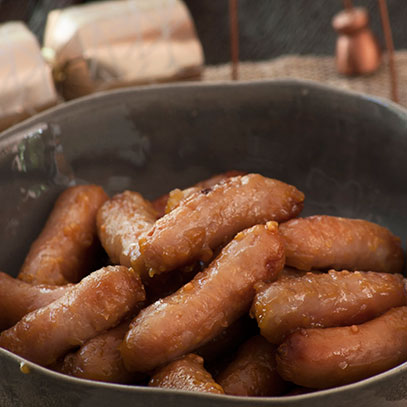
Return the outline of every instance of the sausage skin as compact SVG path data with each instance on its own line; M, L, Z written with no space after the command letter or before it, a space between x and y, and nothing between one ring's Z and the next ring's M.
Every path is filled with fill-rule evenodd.
M206 260L212 256L212 250L230 240L238 232L253 225L271 220L279 222L287 220L297 215L303 207L304 195L294 187L279 181L264 177L258 174L249 174L230 178L208 190L203 190L182 201L178 207L157 221L153 227L140 242L141 255L150 274L154 274L168 271L197 260Z
M188 354L172 362L158 370L151 379L149 383L149 387L157 387L190 391L203 392L219 394L224 394L222 387L216 383L208 371L206 371L203 365L203 358L194 354Z
M343 326L363 323L385 312L391 308L407 305L407 296L402 275L396 274L369 272L351 272L345 271L339 272L332 270L327 273L310 273L297 277L280 278L275 282L261 289L256 295L252 305L251 314L256 318L262 335L270 342L274 344L280 344L287 335L300 328Z
M248 311L255 293L254 284L262 280L270 281L277 277L284 264L284 250L282 241L278 233L278 225L274 222L269 222L265 225L258 225L240 233L223 249L218 257L203 272L199 273L188 283L175 293L154 303L140 312L130 325L130 329L121 347L121 351L126 368L131 371L149 371L199 347L210 340Z
M19 273L18 278L29 283L40 284L60 285L77 282L90 271L94 261L94 256L99 246L96 231L96 214L99 207L109 198L100 186L92 185L82 185L66 189L58 198L43 230L31 246L27 256Z
M219 174L212 177L206 180L201 181L191 187L181 190L177 188L173 190L167 195L167 199L165 207L165 214L170 212L174 209L179 205L181 201L186 199L193 194L202 190L209 189L222 182L227 179L232 177L245 175L245 173L241 171L232 170L225 173Z
M65 374L85 379L115 383L126 384L134 383L144 378L144 375L128 372L125 368L120 354L119 347L128 329L129 321L126 321L118 326L89 340L77 351L66 355L61 366L58 370Z
M250 339L241 346L236 357L217 378L218 383L222 386L226 394L240 396L277 396L282 394L286 391L287 385L277 372L275 358L276 348L261 336L255 336Z
M25 315L32 311L47 305L64 295L73 285L69 284L61 286L47 285L33 285L12 277L5 273L0 272L0 331L7 329L15 324Z
M292 334L279 346L276 359L278 371L283 378L301 386L320 389L333 387L358 381L389 369L407 360L407 306L390 309L384 314L364 324L345 327L304 329Z
M111 199L105 202L97 213L97 229L100 240L110 259L115 264L119 264L124 266L137 268L140 272L143 280L145 280L144 267L137 267L137 259L139 259L139 248L138 239L145 233L150 230L156 219L156 213L151 203L143 198L140 193L129 191L125 191L116 195Z
M158 217L162 217L176 207L182 199L184 199L192 194L192 193L202 189L210 188L228 178L240 175L244 175L246 172L235 170L231 170L224 173L218 174L211 177L207 179L203 180L188 188L181 190L177 188L173 190L168 193L163 195L156 199L151 202L158 215Z
M92 273L71 289L63 296L45 307L36 310L23 317L16 325L0 334L0 346L29 360L44 366L50 365L74 347L83 345L87 340L116 325L136 309L138 303L146 298L140 277L136 272L123 266L108 266Z
M200 347L194 350L193 352L204 358L206 364L210 364L216 367L219 361L229 354L236 351L241 344L258 332L257 323L247 315L245 315L223 330L215 337Z
M307 218L294 219L280 225L280 232L284 238L286 249L286 259L287 265L308 271L312 269L328 269L333 268L337 270L347 269L352 270L401 273L404 262L404 257L399 238L395 236L387 229L374 223L363 220L343 218L330 216L312 216Z

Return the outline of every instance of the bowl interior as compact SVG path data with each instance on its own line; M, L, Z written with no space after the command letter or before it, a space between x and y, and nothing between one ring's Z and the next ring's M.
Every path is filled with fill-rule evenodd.
M405 242L407 238L407 113L388 102L338 91L307 82L279 81L205 86L194 84L123 90L93 96L53 109L14 127L0 136L0 184L2 201L0 219L0 270L16 276L32 241L40 231L56 197L63 188L74 183L100 183L110 195L128 188L139 192L153 199L175 187L185 187L211 175L233 169L260 173L295 185L307 195L303 215L326 214L366 219L388 227Z

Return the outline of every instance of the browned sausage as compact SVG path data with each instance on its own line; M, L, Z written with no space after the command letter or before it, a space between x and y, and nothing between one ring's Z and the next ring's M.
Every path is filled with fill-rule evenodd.
M383 313L391 308L406 305L407 297L402 275L396 274L369 272L351 272L345 271L339 272L332 270L326 274L315 274L311 273L295 278L283 278L265 287L257 293L251 311L256 318L262 334L272 343L280 344L285 336L300 328L343 326L363 323Z
M202 189L211 188L217 184L220 183L229 178L245 175L247 173L246 172L238 170L230 170L223 173L217 174L207 179L200 181L193 186Z
M152 278L149 277L143 265L140 266L136 261L140 261L138 240L141 236L151 229L156 219L156 213L150 202L144 199L138 192L126 191L116 195L111 199L104 203L98 212L97 217L97 222L98 234L103 246L108 254L113 263L128 266L132 266L139 271L146 289L149 303L152 299L158 299L175 291L192 278L198 270L193 267L187 270L178 270L170 275L157 275Z
M304 270L333 268L339 270L343 269L369 271L401 273L404 261L404 257L399 238L395 237L388 229L373 223L363 220L326 216L314 216L306 218L296 219L280 224L280 231L284 238L286 247L286 261L288 265Z
M183 190L177 188L169 192L168 197L165 208L165 214L167 214L177 207L178 207L181 202L189 197L195 193L199 193L204 188L200 188L196 186L193 186Z
M126 191L116 195L111 199L104 203L98 212L97 217L97 228L100 241L114 264L120 264L129 267L131 266L137 268L141 273L142 279L145 280L144 267L137 267L137 262L140 257L138 239L145 233L150 230L156 219L156 213L150 202L144 199L138 192Z
M169 213L178 206L179 206L180 202L186 199L195 193L201 190L209 189L213 187L217 184L229 178L237 176L245 175L245 172L232 170L225 173L216 175L206 180L199 182L195 185L189 188L183 190L177 189L170 191L166 204L165 209L165 213Z
M137 382L144 378L144 375L135 373L128 372L125 368L120 354L119 347L128 329L129 321L126 321L118 326L89 340L77 351L66 355L59 370L63 373L76 377L100 381L125 384Z
M153 277L145 276L145 286L147 298L147 304L150 304L175 292L192 279L198 272L203 270L203 264L197 263L189 267L185 267L175 270L170 273L163 273L154 275Z
M225 394L241 396L277 396L282 394L287 390L287 385L282 379L277 372L275 358L276 348L261 336L255 336L250 339L240 347L237 356L217 378L218 383L223 387Z
M215 368L220 359L224 359L224 356L236 351L239 346L249 338L258 332L257 323L247 315L245 315L223 330L214 338L195 350L193 352L204 358L206 364L211 363L213 368L213 362L215 362Z
M160 369L151 379L148 386L191 391L214 393L219 394L223 394L224 392L221 386L215 382L210 373L206 371L203 365L203 358L194 354L188 354Z
M0 272L0 331L9 328L19 321L23 316L32 311L47 305L64 295L73 285L68 284L63 286L41 285L33 285L12 277L5 273Z
M363 324L346 327L305 329L294 333L278 348L277 361L277 369L282 377L299 385L312 388L327 388L350 383L369 377L389 369L407 360L407 306L391 309L381 316Z
M151 230L140 243L140 247L146 266L151 274L159 273L173 269L196 260L206 260L212 256L212 250L218 246L228 241L238 232L248 227L271 220L280 222L297 215L302 210L304 195L294 187L273 179L266 178L258 174L249 175L230 178L208 190L203 190L190 196L187 200L182 201L178 207L168 214L157 221Z
M207 179L199 182L193 186L189 188L183 190L175 189L168 194L163 195L151 202L158 215L158 217L162 217L164 214L169 212L178 205L181 200L191 195L192 193L202 189L210 188L224 180L232 177L245 174L244 172L235 170L231 170L224 173L218 174Z
M46 366L55 363L57 359L73 348L81 345L89 339L106 330L115 326L124 318L134 311L140 301L144 301L145 293L139 275L131 269L121 266L108 266L92 273L71 289L63 296L45 307L36 310L28 314L14 326L0 334L0 346L36 363Z
M273 280L282 269L284 262L284 248L275 222L270 222L265 225L257 225L238 234L222 251L204 272L198 274L188 283L175 293L151 305L140 312L130 325L130 329L121 348L122 355L127 369L137 371L149 371L199 347L214 337L248 311L255 293L254 284L261 280Z
M279 275L278 279L293 278L295 278L303 276L308 272L296 269L291 267L285 266ZM316 273L322 273L319 271L314 270L311 272ZM264 285L262 286L261 282L259 285L260 288L260 286L264 287Z
M94 256L99 245L96 233L96 214L99 207L109 198L100 186L93 185L82 185L66 189L58 198L44 228L31 247L18 276L22 280L31 283L60 285L78 282L85 275L89 273L94 262Z
M156 212L158 218L159 218L165 215L166 211L166 207L169 195L168 193L165 194L159 197L152 201L151 202L151 203L153 207Z

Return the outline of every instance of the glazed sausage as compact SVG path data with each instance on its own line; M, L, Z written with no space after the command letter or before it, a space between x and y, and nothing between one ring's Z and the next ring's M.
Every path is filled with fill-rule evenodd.
M251 313L256 318L262 334L269 341L274 344L280 344L285 336L300 328L343 326L363 323L383 313L393 307L407 305L407 296L402 275L396 274L369 272L351 272L345 271L339 272L332 270L327 273L314 274L309 272L305 275L295 278L283 278L261 289L256 295L252 306Z
M239 176L228 179L210 189L198 192L181 202L179 206L171 212L157 221L153 227L140 242L140 248L146 266L150 274L155 274L174 269L182 265L190 263L196 260L206 260L212 256L212 250L218 246L228 241L238 232L253 225L271 220L280 222L297 215L302 210L304 195L294 187L273 179L266 178L258 174L250 174L245 176Z
M135 310L139 302L144 300L145 294L139 275L131 269L121 266L108 266L92 273L57 300L46 306L28 314L15 325L0 334L0 346L36 363L46 366L53 364L60 357L76 346L80 346L89 339L106 330L113 327Z
M90 271L94 261L94 257L99 245L96 233L96 214L99 207L109 198L100 186L93 185L84 185L68 188L59 196L43 230L32 245L17 278L30 283L41 284L62 285L68 283L76 283Z
M100 241L114 264L120 264L128 267L132 266L137 267L136 263L139 256L139 250L138 239L145 233L150 230L156 219L156 213L150 202L144 199L138 192L127 191L116 195L111 199L104 203L97 214L97 228ZM139 272L143 271L143 268L138 267ZM143 281L146 275L142 274Z
M295 278L303 276L308 272L300 270L291 267L285 266L279 275L278 280L280 279L291 278ZM313 270L312 272L315 274L321 272ZM264 284L263 286L260 282L259 287L264 287Z
M181 190L177 188L173 190L168 193L163 195L156 199L151 202L158 215L158 217L162 217L176 207L182 199L184 199L192 194L192 193L202 189L210 188L228 178L240 175L244 175L246 173L242 171L231 170L224 173L218 174L213 176L208 179L199 182L192 187Z
M374 375L389 369L407 360L407 306L391 309L381 316L363 324L346 327L305 329L292 334L279 347L276 359L278 371L283 378L305 387L322 389L351 383Z
M175 292L192 279L198 272L203 270L203 265L199 263L195 263L189 267L185 267L175 270L170 273L157 274L152 277L145 276L145 286L147 298L147 304L150 304Z
M58 370L63 373L80 378L108 382L126 384L138 382L146 377L142 374L132 373L128 372L125 368L120 354L119 347L128 329L129 321L126 321L118 326L89 340L77 351L66 355L61 366Z
M216 383L208 371L206 371L203 365L203 358L194 354L188 354L160 369L151 379L149 383L149 387L157 387L182 390L213 393L218 394L224 394L222 387Z
M257 323L247 315L245 315L223 330L215 337L194 351L193 352L204 358L206 364L213 362L217 363L221 359L232 352L236 351L241 344L258 332Z
M278 233L278 225L274 222L270 222L265 225L258 225L240 233L224 248L219 256L201 273L175 293L145 308L133 321L120 349L127 369L133 371L149 371L199 347L210 340L248 311L255 293L254 284L260 280L274 280L284 265L284 250L282 241Z
M199 182L195 185L189 188L183 190L177 189L172 190L167 196L167 199L165 207L165 213L169 213L178 206L179 206L180 202L188 198L188 197L201 190L209 189L229 178L237 176L245 175L245 172L232 170L225 173L216 175L206 180Z
M126 266L132 266L140 272L147 293L148 301L155 300L164 295L168 295L175 291L188 281L196 274L197 270L193 266L188 270L177 270L169 275L156 275L151 279L145 271L145 268L140 266L137 262L141 259L139 255L139 246L138 241L141 236L151 229L156 219L156 213L150 202L144 199L138 192L126 191L116 195L111 199L104 203L98 212L97 217L97 228L99 237L112 262Z
M283 235L286 247L286 259L287 265L304 270L333 268L339 270L343 269L369 271L401 273L403 268L404 258L399 238L395 237L388 229L373 223L363 220L326 216L313 216L311 217L291 220L280 225L280 233Z
M277 372L275 358L276 348L261 336L255 336L250 339L240 347L237 356L217 378L218 383L223 387L225 394L241 396L277 396L282 394L286 391L287 385L282 379Z
M33 285L12 277L5 273L0 272L0 331L9 328L19 321L23 316L32 311L47 305L64 295L73 285L68 284L63 286L41 285Z
M166 211L166 206L168 201L169 193L167 193L155 199L156 200L151 201L151 203L157 215L157 218L160 218L165 215Z

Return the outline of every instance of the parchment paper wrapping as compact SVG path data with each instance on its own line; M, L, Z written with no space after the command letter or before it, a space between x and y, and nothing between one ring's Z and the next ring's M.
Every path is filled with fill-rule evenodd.
M203 54L201 45L197 38L192 20L184 4L179 0L118 0L116 1L98 2L52 11L48 16L44 40L44 51L52 61L56 79L65 98L70 99L96 91L137 84L193 78L199 76L203 65Z
M22 22L8 22L0 26L0 131L25 118L57 103L57 97L50 69L43 59L38 42L34 36Z

